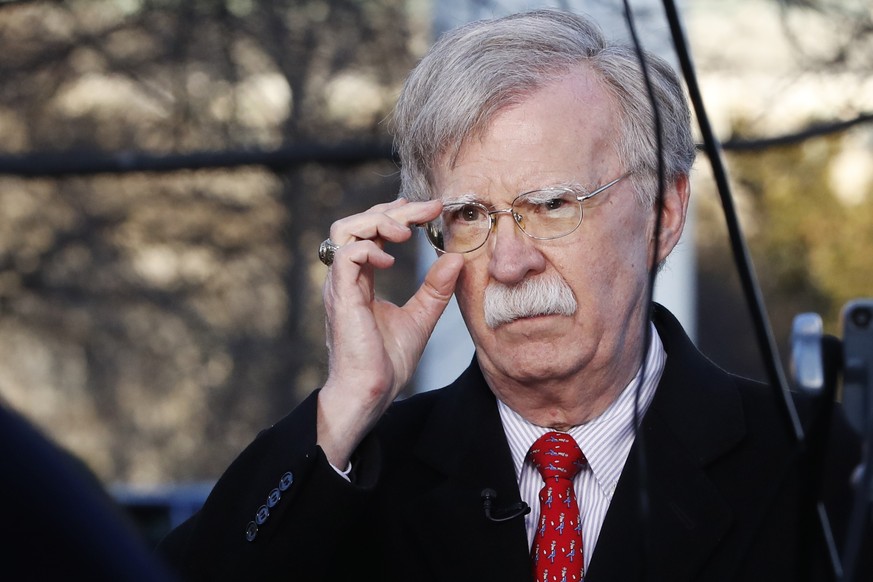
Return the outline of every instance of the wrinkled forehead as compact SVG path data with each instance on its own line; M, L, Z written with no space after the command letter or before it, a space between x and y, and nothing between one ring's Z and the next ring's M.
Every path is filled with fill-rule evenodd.
M620 120L613 99L598 78L583 71L581 75L565 76L541 88L515 103L494 111L489 119L467 134L463 140L437 158L429 177L434 196L455 197L466 194L468 190L482 191L483 187L497 187L500 192L518 194L527 191L556 186L584 186L595 185L621 171L616 145L620 134Z
M489 104L476 114L475 120L466 125L458 124L458 130L444 139L437 149L431 165L454 165L462 150L471 143L480 142L492 130L495 120L506 115L508 111L516 110L533 102L543 102L562 106L551 113L558 125L571 121L574 127L585 130L576 136L581 142L587 139L597 139L599 133L598 128L606 128L608 135L616 135L620 130L621 115L615 96L609 86L595 70L584 62L547 81L501 99L499 103ZM560 119L562 113L572 115L572 119Z

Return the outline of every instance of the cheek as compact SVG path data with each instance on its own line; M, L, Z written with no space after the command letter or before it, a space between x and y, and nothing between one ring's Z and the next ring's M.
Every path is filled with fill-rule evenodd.
M643 237L645 225L641 220L628 220L614 223L611 230L600 232L592 232L577 244L577 252L555 265L559 272L567 279L581 303L591 303L611 302L609 298L621 293L629 285L633 286L646 279L646 270L647 246Z
M462 270L457 282L455 290L455 294L456 298L466 320L469 320L469 315L475 315L478 306L483 302L484 286L483 278L469 262ZM481 313L481 308L477 310Z
M611 245L618 259L623 259L631 267L646 269L646 258L649 252L653 221L649 219L649 213L637 210L626 214L616 224L611 236Z

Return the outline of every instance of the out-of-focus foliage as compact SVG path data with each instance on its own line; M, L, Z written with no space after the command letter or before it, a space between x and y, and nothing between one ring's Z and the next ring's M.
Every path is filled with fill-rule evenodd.
M873 296L873 181L859 182L854 190L844 179L847 152L857 151L851 135L812 140L793 147L773 148L764 152L730 154L729 160L745 231L775 335L786 358L790 352L788 344L793 318L804 311L822 314L827 332L840 337L840 310L849 299ZM760 375L758 350L754 342L732 342L737 335L750 333L749 324L736 316L744 308L735 281L726 276L734 268L722 245L721 212L710 201L701 205L698 216L702 323L710 330L703 349L719 354L719 359L731 369L754 375Z
M786 37L790 41L798 59L808 70L819 69L830 74L839 71L866 74L870 74L872 64L870 56L873 52L873 8L868 0L777 0L783 16L782 27Z
M760 264L767 266L763 280L767 294L781 299L773 309L783 322L801 310L813 307L825 318L832 333L839 332L838 321L841 307L850 299L870 295L873 288L873 192L871 186L846 198L837 195L830 178L835 169L835 160L841 149L842 139L820 139L792 148L782 148L769 152L767 156L738 155L734 157L735 176L743 182L757 210L752 239Z
M103 479L143 483L215 477L260 429L278 419L322 381L325 361L320 285L325 271L314 253L335 218L396 196L395 166L389 159L351 167L308 164L278 174L260 169L71 177L57 180L0 178L0 395L86 459ZM422 42L418 16L401 1L73 0L14 4L0 7L0 154L62 151L85 157L91 152L144 151L154 154L274 147L308 141L329 144L352 140L388 141L383 122ZM400 268L382 279L383 294L400 301L410 293L411 252L398 249Z
M788 360L792 319L801 312L818 312L824 317L828 334L841 335L838 319L840 307L850 298L873 296L873 101L873 4L866 0L697 0L686 4L697 28L691 35L710 115L715 117L721 139L745 149L726 153L734 196L776 338L784 360ZM731 370L764 379L760 354L728 245L722 212L711 182L706 179L708 160L702 156L697 165L697 217L699 345L716 361ZM792 146L761 147L763 142L788 142L787 136L804 136ZM853 127L821 138L821 128Z

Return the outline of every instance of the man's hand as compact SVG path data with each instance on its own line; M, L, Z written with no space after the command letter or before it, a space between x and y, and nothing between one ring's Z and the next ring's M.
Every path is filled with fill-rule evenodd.
M383 250L385 241L397 243L408 241L412 234L411 225L427 222L440 214L441 201L413 202L399 199L390 203L377 205L365 212L339 220L332 225L329 238L338 245L323 291L329 355L329 374L318 401L318 442L333 465L342 469L347 466L350 455L411 378L430 335L450 299L464 261L459 254L442 255L430 269L422 285L406 304L400 307L374 297L374 270L390 268L395 259Z

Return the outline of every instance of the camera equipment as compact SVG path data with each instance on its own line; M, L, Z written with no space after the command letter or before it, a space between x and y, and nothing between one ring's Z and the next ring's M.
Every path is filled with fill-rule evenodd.
M855 497L845 545L841 556L831 553L838 579L850 582L854 580L855 567L860 552L865 530L873 519L871 503L873 496L873 297L849 301L842 309L841 317L843 340L824 335L821 317L815 313L803 313L794 318L791 339L791 370L797 388L808 395L820 397L821 407L829 412L818 415L816 421L827 426L830 407L838 393L836 384L840 371L842 375L841 398L845 414L850 426L862 436L863 455L854 480ZM823 439L827 431L820 430Z
M854 429L862 435L868 435L873 421L873 395L870 390L873 385L873 299L852 300L846 304L842 312L843 336L843 402L848 420Z

